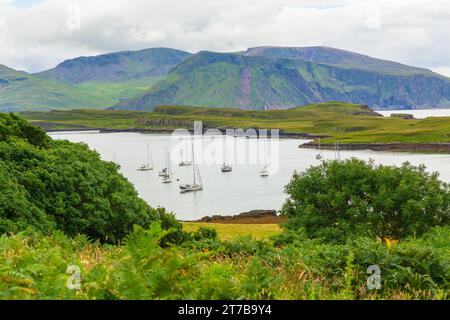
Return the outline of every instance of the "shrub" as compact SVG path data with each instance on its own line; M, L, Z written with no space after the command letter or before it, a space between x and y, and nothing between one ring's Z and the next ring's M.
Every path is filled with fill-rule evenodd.
M155 210L148 206L138 195L131 183L117 171L118 167L114 163L102 161L98 153L91 151L85 144L77 144L66 141L51 141L43 131L30 125L22 119L8 115L0 115L0 176L2 192L0 196L0 233L21 231L30 226L45 233L54 228L61 230L71 236L83 233L92 239L99 239L104 242L114 243L123 238L131 231L134 225L147 226L155 220L160 220L166 229L171 228L181 229L181 225L162 209Z
M283 207L282 212L290 218L285 228L293 230L303 229L310 238L321 238L329 241L344 242L351 236L377 236L383 239L402 239L411 235L421 235L434 226L449 224L450 218L450 195L448 185L438 180L438 173L430 174L426 172L424 166L416 167L406 163L400 167L388 166L375 166L372 161L366 162L355 159L343 161L325 161L319 166L309 168L306 172L295 174L286 188L289 198Z

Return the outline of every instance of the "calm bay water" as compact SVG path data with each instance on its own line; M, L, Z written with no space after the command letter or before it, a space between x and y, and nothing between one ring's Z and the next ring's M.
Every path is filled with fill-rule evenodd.
M203 182L204 190L193 193L179 194L179 184L192 182L192 167L178 167L180 155L175 146L181 143L169 135L157 135L134 133L63 132L50 134L54 139L66 139L73 142L83 142L100 153L103 160L115 161L121 165L121 171L135 186L140 196L152 206L161 206L175 213L178 219L190 220L213 214L230 215L256 209L272 209L279 210L287 197L283 190L295 170L302 171L310 166L320 164L315 158L317 151L297 147L306 140L279 140L274 154L279 162L275 171L268 177L260 177L261 163L238 163L233 165L233 172L224 174L220 171L223 155L218 156L217 163L200 163L199 167ZM450 155L439 155L361 151L341 151L341 159L355 157L366 160L373 159L376 163L389 164L400 164L407 161L417 165L425 164L429 171L438 171L443 181L450 182ZM166 145L173 151L171 156L174 179L171 184L162 184L158 172L165 164L164 150ZM149 144L155 170L142 172L136 170L147 158L147 144ZM334 159L336 154L332 151L323 151L324 159ZM227 147L227 161L230 162L236 152ZM215 139L205 138L204 145L215 143L223 138L219 137ZM226 138L237 140L253 140L242 138Z
M389 116L394 113L409 114L415 115L413 116L418 119L423 119L429 117L450 117L450 109L433 109L429 110L399 110L379 111L375 111L385 116L389 117Z

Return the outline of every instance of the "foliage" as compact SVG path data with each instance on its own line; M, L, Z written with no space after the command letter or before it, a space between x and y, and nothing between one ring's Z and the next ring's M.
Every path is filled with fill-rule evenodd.
M160 241L171 232L164 230L159 223L154 223L146 229L137 226L121 246L93 243L83 236L70 238L58 231L45 237L31 230L10 236L0 236L0 299L445 299L450 297L450 227L435 228L420 238L409 238L389 248L380 242L366 238L358 238L343 244L325 244L315 240L305 240L276 248L268 241L258 241L246 238L222 242L222 247L209 252L180 246L160 247ZM367 288L367 268L371 265L378 265L381 270L381 289L372 291ZM80 267L81 281L79 290L71 290L66 285L70 275L66 273L68 266Z
M65 141L53 141L41 130L12 115L0 115L0 133L2 137L0 144L0 179L2 192L0 196L0 232L16 232L31 226L44 233L54 228L62 231L71 236L83 234L93 239L99 239L105 242L113 243L124 238L132 229L134 225L148 226L152 221L161 220L165 228L182 228L179 223L162 209L152 209L144 201L139 198L131 183L118 173L116 164L102 161L98 153L91 151L85 144L76 144Z
M433 226L449 224L450 218L450 199L449 186L438 180L438 174L430 174L425 171L425 167L415 167L407 163L400 167L388 166L375 166L373 162L365 162L361 160L352 159L341 162L337 161L325 161L321 165L309 168L306 172L295 174L286 188L289 198L283 208L283 212L288 215L290 219L285 228L293 230L303 229L309 238L321 238L327 241L344 242L350 237L357 235L363 235L373 237L377 236L382 239L402 239L411 235L421 235Z

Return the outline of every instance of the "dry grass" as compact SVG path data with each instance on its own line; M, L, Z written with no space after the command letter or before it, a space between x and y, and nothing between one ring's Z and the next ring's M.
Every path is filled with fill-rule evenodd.
M217 231L219 239L224 240L230 240L235 238L239 236L249 235L259 240L262 239L268 238L279 233L280 231L280 226L277 224L232 224L210 223L189 222L185 222L183 225L185 231L190 232L195 232L201 227L213 228Z

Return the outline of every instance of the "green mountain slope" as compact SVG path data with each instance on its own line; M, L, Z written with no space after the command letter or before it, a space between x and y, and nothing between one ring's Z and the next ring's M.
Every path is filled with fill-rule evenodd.
M81 57L65 61L53 69L36 74L39 78L55 80L79 86L96 95L110 99L114 99L115 103L142 93L149 89L152 85L166 75L171 68L188 58L192 55L188 52L166 48L151 48L146 50L118 52L89 57Z
M338 50L334 56L328 52L328 59L325 53L332 49L320 50L316 58L310 52L309 60L293 55L291 50L267 53L263 50L255 51L251 49L247 52L234 54L228 53L200 52L181 63L170 71L166 77L141 96L117 104L113 109L132 110L150 110L159 105L199 105L211 107L238 107L244 109L283 109L301 105L330 101L342 101L367 104L373 108L429 108L450 106L450 80L425 69L415 68L358 55L358 59L353 60ZM329 63L318 63L310 60L314 58Z
M334 65L338 66L379 72L396 75L412 75L417 74L438 75L427 69L413 67L395 62L374 58L364 55L344 50L326 47L277 47L266 46L262 47L249 48L244 54L250 56L262 56L270 58L282 59L286 58L291 59L299 59L324 64Z
M30 110L37 109L41 110L54 109L67 109L76 107L95 108L103 108L114 103L114 100L96 95L85 89L76 87L71 85L55 81L37 78L35 76L0 65L0 111L5 112L23 110Z

